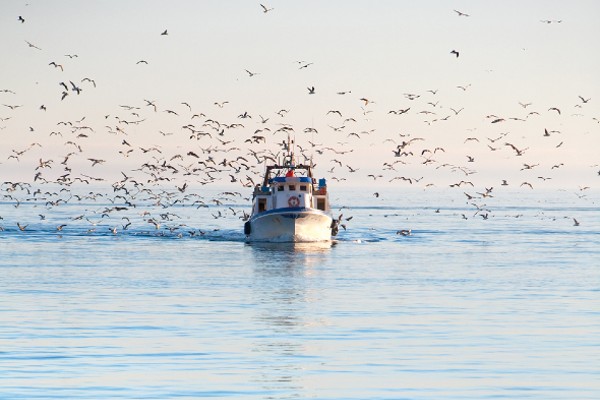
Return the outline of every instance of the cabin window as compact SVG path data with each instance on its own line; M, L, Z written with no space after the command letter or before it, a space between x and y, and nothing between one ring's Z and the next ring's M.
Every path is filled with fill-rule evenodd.
M300 191L302 191L306 192L307 190L307 186L305 185L300 185L299 187Z
M284 187L282 186L278 186L277 189L279 191L283 191L284 189Z
M295 190L295 185L289 185L289 191L295 191L296 189Z
M326 203L325 198L317 198L317 209L325 211L326 209Z
M260 198L258 201L258 212L262 212L266 210L266 199L264 198Z

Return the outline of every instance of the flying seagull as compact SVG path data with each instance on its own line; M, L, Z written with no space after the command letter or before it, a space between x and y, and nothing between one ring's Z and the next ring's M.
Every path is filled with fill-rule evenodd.
M95 88L96 86L95 80L94 80L90 78L85 77L80 81L85 82L83 81L88 81L92 83Z
M580 95L578 96L584 104L585 103L586 103L592 99L590 98L586 99L582 96Z
M49 65L54 66L56 68L60 68L62 72L63 70L64 72L63 66L61 64L57 64L57 63L53 61L48 64Z
M27 43L29 47L34 48L40 50L42 49L40 48L28 41L25 42Z
M549 111L555 111L559 114L561 114L560 108L559 110L557 107L552 107L547 110Z
M470 15L455 9L455 10L452 11L456 12L459 17L462 16L467 17L471 16Z
M275 8L267 8L265 5L261 4L260 5L263 10L263 13L267 14L266 13L273 10Z

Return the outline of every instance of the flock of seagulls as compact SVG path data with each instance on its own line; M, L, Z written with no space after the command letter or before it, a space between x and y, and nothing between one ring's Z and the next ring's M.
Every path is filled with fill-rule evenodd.
M203 231L186 226L172 209L176 206L218 209L210 214L216 219L231 217L242 220L248 219L247 211L227 204L249 204L251 190L259 181L265 165L280 160L287 149L286 136L291 135L298 139L297 154L301 159L319 166L319 170L338 183L359 175L372 181L382 181L396 188L419 186L423 188L445 186L466 197L466 204L474 209L472 216L487 220L493 213L483 201L493 198L495 186L533 189L551 179L553 172L569 164L568 154L560 151L569 138L561 132L572 116L563 112L567 106L578 112L579 117L600 121L585 114L593 98L577 94L570 105L535 104L531 101L514 101L519 112L514 115L482 115L481 120L495 128L458 134L451 150L423 134L382 132L368 123L376 116L401 129L404 119L416 120L426 129L446 129L444 125L463 118L467 112L461 104L447 104L443 89L425 88L419 91L402 93L399 104L385 105L365 96L356 95L353 108L330 108L317 117L326 124L297 127L290 122L295 110L285 107L256 114L231 100L212 99L209 106L197 107L189 100L166 104L159 100L142 98L132 104L120 104L102 113L102 124L86 122L98 120L98 115L81 116L67 120L55 120L52 126L29 128L31 145L13 148L5 147L0 154L0 168L30 171L29 179L15 180L4 174L0 187L1 199L17 207L30 202L45 210L35 218L45 221L48 213L69 203L90 204L85 213L56 224L56 231L65 232L72 223L87 221L91 233L100 227L114 234L131 229L137 224L159 232L174 232L180 235L201 235ZM90 77L75 80L67 77L69 65L80 57L76 54L65 54L62 59L49 54L44 65L53 67L62 78L56 82L61 103L91 92L104 83ZM524 177L519 183L502 178L484 184L474 182L481 157L474 154L501 154L507 166ZM547 147L558 160L529 159L531 151L524 133L529 123L536 124L545 117L551 123L538 135L548 141L562 138ZM20 103L13 101L19 96L16 88L0 88L0 129L15 129ZM376 172L350 164L355 152L373 146L388 149ZM238 188L209 198L201 194L204 186L225 183ZM155 129L153 124L157 116L169 118L168 129ZM444 171L450 180L444 185L434 183L430 177ZM13 227L24 233L33 221L15 221ZM319 63L302 60L296 62L301 71ZM453 91L468 92L472 83L456 85ZM242 68L250 79L262 79L257 72ZM355 96L350 89L335 91L338 96ZM403 229L396 232L399 236L412 236L412 229ZM38 109L49 115L52 111L46 101ZM309 85L307 95L319 96L314 85ZM423 176L406 175L409 170L423 171ZM471 17L468 13L453 9L458 17ZM40 47L25 41L30 49L44 52ZM260 3L263 14L275 10ZM100 151L96 143L103 143L109 150ZM6 229L5 222L0 214L0 230ZM586 188L579 188L578 196L585 197ZM382 197L382 190L372 194L379 201ZM110 188L109 192L96 190L100 185ZM460 52L452 49L451 54L458 58ZM20 15L17 21L22 24L27 21ZM159 36L169 36L165 28ZM144 59L136 64L149 64ZM570 217L578 227L578 219Z

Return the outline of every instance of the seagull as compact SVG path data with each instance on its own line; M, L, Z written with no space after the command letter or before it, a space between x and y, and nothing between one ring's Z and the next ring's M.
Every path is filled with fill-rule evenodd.
M96 87L96 83L95 80L85 77L81 80L83 82L88 81L92 83L94 87Z
M470 15L455 9L455 10L452 11L456 12L459 17L462 16L467 17L471 16Z
M315 94L315 87L313 86L311 87L307 87L308 90L310 95Z
M389 114L393 114L400 115L407 113L410 109L410 107L409 107L405 109L400 109L396 111L397 110L391 110L387 113Z
M89 158L87 159L92 162L92 167L96 165L97 164L101 164L105 162L105 160Z
M522 154L529 148L519 149L517 147L510 143L506 142L505 145L511 147L517 154L517 156L522 156Z
M249 77L251 77L258 74L259 73L252 72L246 69L245 70L249 75Z
M266 13L273 10L275 8L267 8L265 5L261 4L260 5L263 10L263 13L267 14Z
M580 95L578 96L584 104L585 103L586 103L590 101L592 99L590 98L586 99L582 96Z
M452 54L453 54L458 58L459 56L459 52L455 50L453 50L449 53Z
M147 222L153 224L155 228L155 229L159 229L160 227L160 223L155 220L152 218L150 219L148 219Z
M573 218L574 224L574 226L578 226L581 224L576 220L578 219Z
M25 21L25 20L22 16L18 16L18 21L21 21L19 22L24 23Z
M556 111L560 116L561 112L560 109L559 109L555 107L552 107L547 110L549 111L553 111L551 110Z
M79 95L82 90L82 89L77 86L71 81L69 81L72 87L72 91L76 91L78 95Z
M29 47L34 48L40 50L42 49L33 44L28 41L25 42L27 43Z
M550 135L550 134L546 128L544 130L544 135L542 136L549 137Z
M48 64L49 65L51 65L55 67L56 68L60 68L62 72L63 70L64 72L63 66L61 64L57 64L57 63L53 61Z
M166 29L160 34L164 36L168 35L168 30Z
M523 166L524 167L520 169L521 171L525 170L529 170L534 168L540 164L530 164L524 163Z
M409 100L414 100L420 97L421 96L416 94L410 93L405 93L404 96Z
M519 186L529 186L532 190L533 188L533 186L528 182L524 182Z

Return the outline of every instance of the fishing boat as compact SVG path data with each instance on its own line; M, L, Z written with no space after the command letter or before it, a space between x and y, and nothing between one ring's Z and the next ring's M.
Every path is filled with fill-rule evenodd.
M244 233L249 241L266 242L316 242L329 241L338 233L338 221L332 218L328 194L327 180L323 178L316 180L313 176L312 165L296 164L292 144L288 138L288 152L283 161L267 166L262 184L258 184L254 187L252 211L244 226Z

